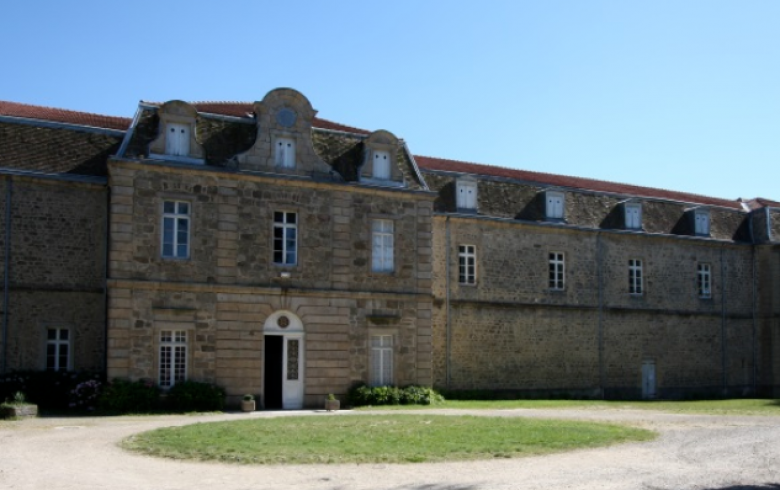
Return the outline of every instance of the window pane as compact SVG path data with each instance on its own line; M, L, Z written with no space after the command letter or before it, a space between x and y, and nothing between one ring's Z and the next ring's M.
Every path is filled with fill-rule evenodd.
M69 330L67 329L59 329L60 339L61 340L68 340L69 338Z
M175 202L171 201L165 201L164 204L164 212L167 213L174 213L175 211Z
M179 214L189 214L189 204L185 202L179 202L178 205L178 210Z

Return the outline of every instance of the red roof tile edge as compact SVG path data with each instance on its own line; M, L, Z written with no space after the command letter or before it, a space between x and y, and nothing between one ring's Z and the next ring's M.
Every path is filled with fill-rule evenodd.
M421 169L455 172L497 177L533 182L546 185L572 188L630 196L636 196L662 199L706 205L710 205L741 209L740 201L716 198L694 194L590 179L515 169L439 158L415 155L416 160Z
M127 130L131 122L130 118L111 116L67 110L48 107L31 105L5 101L0 101L0 115L23 118L34 119L100 128L119 130L123 131Z

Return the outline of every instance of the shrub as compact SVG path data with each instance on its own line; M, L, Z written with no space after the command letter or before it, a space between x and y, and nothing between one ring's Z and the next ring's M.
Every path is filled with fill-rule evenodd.
M378 405L390 405L409 404L430 405L444 400L445 399L432 388L413 385L403 388L387 386L369 387L363 384L359 384L350 389L347 396L348 402L353 406Z
M101 374L92 372L58 371L16 371L0 376L0 401L12 397L15 392L24 392L30 402L36 404L42 409L65 410L70 408L72 390L85 381L92 380L100 382L104 379Z
M194 381L186 381L175 384L170 390L168 396L168 404L169 408L175 411L220 411L223 409L225 396L224 390L212 384Z
M98 399L98 406L101 411L117 413L144 413L156 410L159 406L159 390L152 382L139 380L134 382L122 379L115 379L107 385Z
M97 380L91 379L78 384L70 393L70 400L69 407L73 409L86 410L92 411L96 409L103 385Z

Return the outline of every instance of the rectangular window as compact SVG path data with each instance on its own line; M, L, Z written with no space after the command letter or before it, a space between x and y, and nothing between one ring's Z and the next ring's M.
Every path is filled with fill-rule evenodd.
M173 386L178 382L186 381L187 363L187 332L183 330L163 330L160 332L159 363L159 386L162 388L169 388Z
M564 215L564 194L560 192L546 192L546 217L552 219L563 219Z
M552 252L549 255L549 289L554 290L563 290L565 285L565 270L564 253Z
M391 272L394 270L393 235L393 221L385 219L375 219L372 223L372 271L377 272Z
M476 284L476 257L475 246L471 245L461 245L459 248L459 284L469 284L471 285Z
M392 335L373 335L371 338L371 380L370 384L373 386L387 386L393 384L393 363L392 340Z
M456 203L456 207L460 209L475 210L477 206L477 182L473 181L468 181L458 180L456 186L457 190Z
M705 211L698 211L694 213L695 217L695 235L708 236L710 235L710 217L709 212Z
M643 295L643 278L642 261L638 259L629 259L628 263L629 271L629 293L633 295Z
M629 203L624 205L625 217L625 229L641 229L642 225L641 220L641 205L636 203Z
M700 298L711 298L711 266L708 264L698 264L697 277L697 285L698 293Z
M189 202L177 201L164 201L163 205L162 244L162 256L168 258L189 258L190 206Z
M188 156L190 148L190 125L186 124L168 123L166 126L166 136L165 138L166 154L176 156Z
M281 138L276 138L275 144L274 155L275 166L285 168L295 168L295 141L291 138Z
M390 168L391 170L390 161L390 153L386 151L373 151L373 178L384 180L389 180L391 175Z
M70 366L70 334L69 329L65 328L47 328L46 361L46 369L49 371L55 371L68 370Z
M297 213L293 212L282 212L278 211L274 212L273 235L273 263L280 265L295 265L297 262Z

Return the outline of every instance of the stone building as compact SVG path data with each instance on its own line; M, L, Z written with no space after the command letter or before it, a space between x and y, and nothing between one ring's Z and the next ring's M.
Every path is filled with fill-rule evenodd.
M1 369L104 369L110 378L151 379L164 388L188 378L225 386L231 404L245 393L256 394L264 408L318 406L326 393L344 394L355 382L517 392L530 396L558 395L621 398L767 394L780 393L780 283L780 204L762 199L745 202L412 155L404 141L385 130L369 132L320 119L302 93L278 88L256 103L141 103L133 120L0 102L0 158L3 271Z

